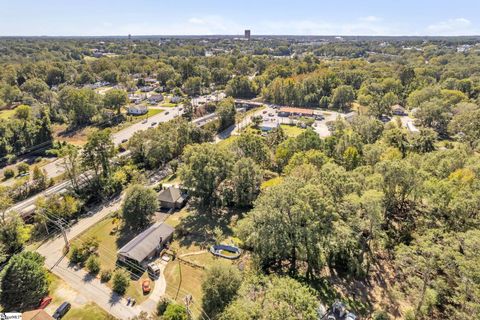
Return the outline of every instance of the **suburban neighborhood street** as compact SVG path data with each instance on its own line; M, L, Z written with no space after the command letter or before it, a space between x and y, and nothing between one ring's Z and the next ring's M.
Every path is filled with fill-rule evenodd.
M45 264L48 269L67 283L73 289L81 293L84 298L90 301L94 302L106 311L119 319L127 319L136 315L143 311L150 313L155 311L156 304L160 298L165 294L166 284L163 272L165 265L161 265L161 273L159 278L155 281L155 285L148 299L142 303L134 306L127 306L127 300L113 292L109 287L104 284L97 278L90 275L83 269L70 265L68 259L63 252L65 245L64 236L59 235L42 244L36 251L40 254L45 257ZM67 238L70 240L80 235L113 212L121 207L122 197L117 197L89 216L81 219L66 231ZM113 260L117 257L111 257Z

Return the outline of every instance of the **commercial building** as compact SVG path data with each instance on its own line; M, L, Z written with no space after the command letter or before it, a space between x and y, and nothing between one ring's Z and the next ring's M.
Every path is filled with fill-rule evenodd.
M283 107L279 109L278 115L282 117L294 116L313 117L315 113L313 109L300 108L290 107Z
M247 30L244 31L244 38L248 40L250 40L251 36L251 31L247 29Z

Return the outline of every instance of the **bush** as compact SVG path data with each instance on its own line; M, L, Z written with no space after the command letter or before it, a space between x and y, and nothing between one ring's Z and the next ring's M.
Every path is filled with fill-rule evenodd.
M390 318L387 312L380 310L381 311L376 311L373 316L373 320L389 320Z
M100 264L97 256L95 255L90 255L86 262L86 267L89 272L90 273L94 275L98 274L100 271Z
M71 247L70 252L70 261L75 264L83 263L85 261L85 257L82 250L75 245Z
M100 275L100 278L101 282L106 282L110 281L110 280L112 277L112 271L110 270L103 270Z
M14 177L15 175L15 173L13 169L9 168L7 168L6 170L5 168L3 175L4 173L4 178L7 180Z
M130 276L128 272L122 269L117 269L113 275L113 291L121 295L123 295L125 292L128 286L129 286Z
M169 299L167 298L161 298L157 304L157 314L158 316L162 316L165 312L167 308L170 304L171 303Z
M19 174L26 173L29 171L29 166L28 164L24 162L20 162L16 167L18 171Z
M187 320L188 318L188 314L186 309L184 306L174 303L176 304L169 304L166 309L163 315L163 319L166 320Z

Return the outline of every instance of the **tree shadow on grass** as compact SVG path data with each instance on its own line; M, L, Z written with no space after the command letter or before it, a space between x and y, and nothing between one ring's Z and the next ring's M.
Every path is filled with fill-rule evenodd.
M233 231L231 226L232 218L235 216L241 217L244 212L229 210L225 210L213 213L207 209L197 205L194 205L189 207L190 214L182 219L176 229L181 247L195 245L203 247L210 243L215 241L213 231L216 227L220 229L225 237L233 236Z
M113 306L121 302L122 296L112 291L109 301L110 306Z

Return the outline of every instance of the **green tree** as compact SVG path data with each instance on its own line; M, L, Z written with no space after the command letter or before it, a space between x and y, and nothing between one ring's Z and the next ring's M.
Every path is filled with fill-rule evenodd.
M95 255L90 255L86 262L86 267L90 274L97 275L100 271L100 263L98 257Z
M226 306L234 299L241 284L242 280L241 274L236 267L223 265L213 265L207 272L202 284L203 300L202 299L203 308L210 317L214 317L223 311Z
M24 223L22 218L17 215L13 215L8 220L4 217L0 226L0 243L2 243L6 252L11 255L21 251L26 242L30 239L31 233L31 229Z
M250 207L260 192L260 187L262 180L261 172L259 168L251 158L242 158L236 162L232 170L231 177L234 193L234 201L237 206L242 207Z
M13 256L0 274L1 283L0 298L0 302L5 310L15 310L22 311L37 307L39 302L48 292L48 286L49 284L47 271L43 266L44 258L37 253L26 251Z
M342 85L334 89L331 103L333 108L335 108L345 110L349 109L351 105L355 98L355 93L354 89L350 86L346 85Z
M270 161L270 152L267 145L264 140L261 136L257 135L248 132L246 133L242 133L234 142L231 147L234 154L239 158L248 157L254 160L258 164L264 166L268 165Z
M202 84L202 80L200 77L194 76L196 77L190 77L185 81L184 86L183 86L186 93L190 96L196 96L201 94Z
M116 110L117 114L120 114L121 110L121 108L127 104L128 102L128 97L127 93L123 90L119 89L112 89L108 91L104 94L103 101L105 107L108 108Z
M226 99L221 102L220 103L216 110L216 112L219 118L219 131L222 131L235 124L236 109L234 103L233 99Z
M318 319L317 309L318 307L318 302L312 289L291 278L272 276L268 277L262 276L250 276L250 278L244 281L239 291L238 298L233 301L220 316L220 320L267 319L275 320L290 319L298 319L311 320Z
M129 286L130 278L130 274L126 271L122 269L117 269L114 273L112 279L112 287L113 291L121 295L123 295L128 287Z
M87 142L84 147L81 160L84 167L93 171L97 181L100 182L100 177L105 179L109 178L111 171L110 159L115 155L115 147L112 140L110 130L106 130L102 130L96 131L89 135Z
M27 120L31 118L31 107L27 105L21 105L16 108L15 109L15 117L18 119L26 121Z
M228 176L230 172L232 164L231 157L228 153L214 145L207 143L197 145L192 145L187 147L182 157L183 162L179 170L181 178L185 187L190 190L190 194L200 200L202 205L209 207L215 204L217 200L216 192L219 186Z
M130 229L139 229L147 226L150 222L153 215L158 209L158 202L156 194L154 190L144 186L137 184L129 187L126 193L125 199L122 208L122 215L125 222L125 226Z
M226 95L236 98L242 98L249 99L255 97L257 92L257 88L254 82L250 80L245 76L238 76L240 77L235 77L228 81L226 88Z
M181 305L174 303L170 303L167 307L163 315L162 319L167 320L188 320L189 316L185 307Z

